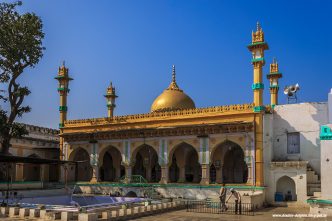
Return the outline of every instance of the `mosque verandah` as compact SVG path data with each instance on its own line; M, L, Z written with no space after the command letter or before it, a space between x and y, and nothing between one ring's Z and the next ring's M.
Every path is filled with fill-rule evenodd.
M222 106L197 108L194 102L179 86L176 80L175 66L173 64L171 84L152 102L151 113L122 116L114 116L115 102L117 97L115 89L112 84L108 87L105 95L107 102L108 116L103 118L72 120L67 120L67 97L69 90L69 70L64 65L59 68L59 72L56 78L59 82L58 90L60 95L60 155L63 160L80 161L75 165L70 165L66 170L62 169L62 179L69 181L110 182L117 182L124 179L128 183L133 175L140 175L149 182L156 183L198 183L203 184L224 183L264 186L263 165L263 115L273 111L270 106L263 105L263 97L262 68L265 64L264 52L268 47L264 39L264 34L259 24L256 31L252 33L252 43L247 47L252 54L253 74L253 83L252 87L254 102L250 104L241 104ZM274 74L269 77L274 89L271 95L272 107L277 104L278 82L274 80ZM273 62L272 66L278 71L277 63Z
M64 150L67 154L69 160L78 160L90 162L90 158L97 158L95 165L87 162L84 170L85 178L77 181L117 181L124 175L141 175L150 182L189 182L206 184L212 182L244 183L253 184L254 167L252 158L254 157L253 140L254 140L253 127L254 114L252 112L252 104L234 106L197 109L193 111L177 111L165 113L154 113L143 115L137 115L127 116L127 119L120 117L111 121L107 118L103 118L91 120L80 120L68 121L65 131L70 131L63 135L65 141ZM99 142L90 144L91 134ZM226 116L231 113L235 115L230 119ZM74 176L70 175L71 181L75 181ZM86 134L80 133L83 127ZM140 125L145 124L144 129Z

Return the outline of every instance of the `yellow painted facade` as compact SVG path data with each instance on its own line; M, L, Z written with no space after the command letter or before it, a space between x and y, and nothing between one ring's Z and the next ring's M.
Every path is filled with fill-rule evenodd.
M121 116L113 116L115 104L115 90L111 84L105 96L108 101L108 117L90 119L66 120L66 112L60 110L60 145L63 155L63 159L83 162L75 168L72 164L63 177L67 177L68 181L116 182L122 179L129 179L134 175L139 175L151 182L169 183L178 182L189 182L207 185L211 183L233 183L262 186L264 185L263 167L263 115L272 110L263 104L263 80L264 52L268 47L264 40L264 33L259 25L257 31L252 33L252 43L247 47L253 53L253 103L201 108L196 108L191 98L180 89L176 82L175 75L175 67L173 67L171 84L152 104L150 113ZM60 106L66 106L67 93L60 92ZM68 69L63 67L67 74L66 89L69 81Z

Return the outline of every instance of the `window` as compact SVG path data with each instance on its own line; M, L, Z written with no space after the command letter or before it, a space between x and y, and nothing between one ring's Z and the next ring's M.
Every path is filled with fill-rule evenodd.
M288 133L287 136L287 153L290 154L299 154L300 152L300 133L296 132L292 132L294 133Z

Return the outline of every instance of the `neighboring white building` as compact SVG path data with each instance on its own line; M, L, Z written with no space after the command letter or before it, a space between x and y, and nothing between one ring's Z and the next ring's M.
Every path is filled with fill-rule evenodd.
M327 214L328 216L332 216L332 187L331 189L332 182L332 178L331 174L332 168L332 89L328 96L328 121L326 125L322 125L320 133L321 149L321 181L321 196L308 200L310 207L310 213L317 214Z
M321 148L319 136L320 134L320 127L328 122L328 106L326 102L316 103L308 103L288 104L275 106L273 114L265 116L264 131L264 145L265 173L266 187L267 185L266 199L268 203L276 204L280 204L280 200L287 198L297 204L306 204L306 201L309 197L320 194L321 184L320 185L321 163Z

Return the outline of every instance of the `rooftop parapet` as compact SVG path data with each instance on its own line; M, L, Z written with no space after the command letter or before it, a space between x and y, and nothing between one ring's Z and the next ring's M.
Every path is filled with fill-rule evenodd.
M254 105L252 104L238 104L234 105L216 106L212 107L200 108L188 109L172 111L156 112L141 114L129 115L119 116L115 116L112 118L95 118L89 119L69 120L65 121L65 127L68 127L82 125L89 125L93 124L96 125L114 123L134 122L136 121L153 119L154 120L167 117L192 116L192 117L196 116L200 116L208 114L234 114L244 112L252 112Z

